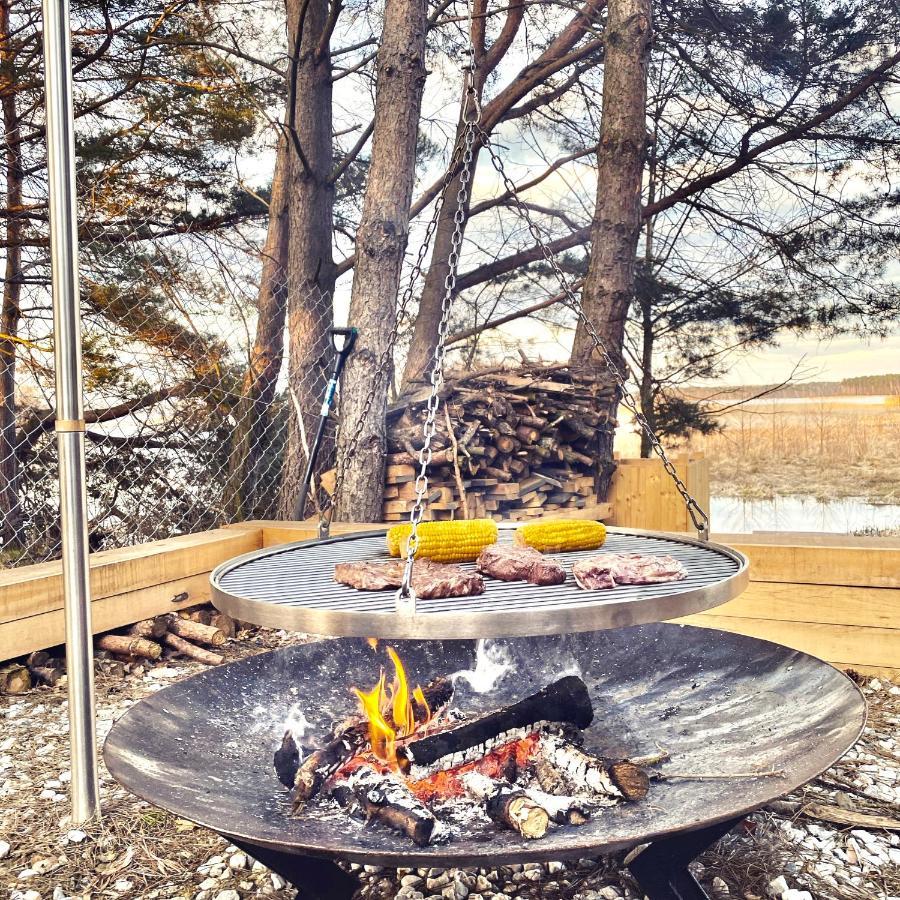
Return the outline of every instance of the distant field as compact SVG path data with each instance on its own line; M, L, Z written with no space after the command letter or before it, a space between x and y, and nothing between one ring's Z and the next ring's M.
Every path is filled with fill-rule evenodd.
M722 432L708 436L697 436L690 441L689 449L705 452L711 462L712 494L759 500L788 495L811 496L824 501L853 497L879 504L900 503L900 396L894 395L762 399L721 414Z

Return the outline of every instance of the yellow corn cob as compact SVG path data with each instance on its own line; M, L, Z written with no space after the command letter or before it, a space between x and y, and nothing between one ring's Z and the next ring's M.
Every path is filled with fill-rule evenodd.
M521 546L527 546L543 552L558 552L596 549L604 543L606 535L605 526L599 522L590 520L552 519L523 525L516 529L515 543Z
M475 560L483 548L497 541L497 524L490 519L423 522L417 527L418 547L415 558L426 558L439 562L458 562ZM405 557L407 540L411 529L410 524L394 525L387 533L387 546L392 557Z

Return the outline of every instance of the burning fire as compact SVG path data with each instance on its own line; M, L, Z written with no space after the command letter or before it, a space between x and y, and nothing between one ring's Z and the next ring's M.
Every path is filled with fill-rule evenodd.
M431 711L421 687L417 685L411 693L405 669L396 651L388 646L387 651L394 668L394 678L389 686L386 682L386 676L383 670L377 683L367 692L354 687L353 691L360 700L362 711L368 723L368 734L372 753L378 758L389 763L394 768L399 768L396 756L396 740L412 734L431 720Z

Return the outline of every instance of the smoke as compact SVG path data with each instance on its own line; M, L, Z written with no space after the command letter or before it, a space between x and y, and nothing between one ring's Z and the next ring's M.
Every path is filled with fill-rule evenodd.
M506 674L513 670L514 664L512 656L508 647L488 639L478 639L476 646L476 658L474 668L467 670L460 670L451 676L452 682L455 688L460 680L464 682L476 693L480 694L492 691Z

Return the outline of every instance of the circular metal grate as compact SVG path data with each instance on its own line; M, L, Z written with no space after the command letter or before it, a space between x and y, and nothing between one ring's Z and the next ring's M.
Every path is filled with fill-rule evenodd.
M211 574L213 601L218 608L242 620L265 626L324 635L395 638L453 638L507 637L592 631L665 620L706 610L731 600L746 588L749 564L743 555L727 547L664 534L610 529L602 550L552 554L569 572L565 583L555 586L536 586L520 582L505 582L486 577L483 595L418 601L414 616L396 611L394 591L360 591L334 582L334 564L341 562L388 559L383 530L297 543L256 551L221 564ZM601 552L633 552L655 555L670 554L686 566L687 580L655 585L621 585L612 590L591 592L579 589L571 575L572 562ZM513 525L500 525L500 543L512 542ZM463 568L474 569L474 564L462 564Z
M434 638L516 637L618 628L685 616L725 603L742 592L748 581L747 557L727 547L664 534L610 529L602 549L552 555L564 564L568 574L565 584L539 587L521 582L507 582L485 577L485 592L476 596L418 601L414 616L396 611L393 591L359 591L334 581L334 565L340 562L388 559L383 530L284 545L239 556L217 567L210 576L214 605L239 619L274 628L345 637ZM671 554L687 568L688 579L665 584L621 585L609 591L582 591L571 576L572 562L599 553ZM500 525L500 543L511 543L514 525ZM475 569L472 562L461 567Z

